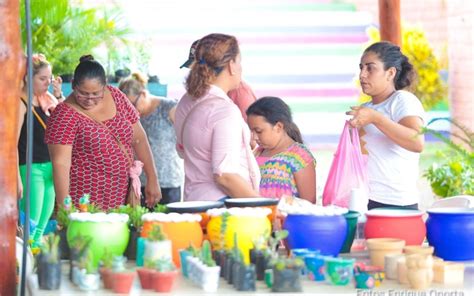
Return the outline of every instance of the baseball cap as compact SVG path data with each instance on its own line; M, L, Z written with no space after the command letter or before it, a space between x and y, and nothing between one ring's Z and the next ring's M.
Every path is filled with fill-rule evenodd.
M199 39L195 41L194 41L191 46L188 59L185 63L180 66L180 68L187 67L185 68L189 68L194 61L195 59L195 51L199 43L200 39Z

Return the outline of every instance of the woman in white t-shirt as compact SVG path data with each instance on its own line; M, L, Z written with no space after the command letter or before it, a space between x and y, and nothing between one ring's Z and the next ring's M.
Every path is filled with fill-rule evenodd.
M359 79L363 92L371 97L371 101L360 106L350 108L353 109L345 114L354 115L350 122L353 127L359 128L361 137L361 143L364 153L368 153L369 200L368 209L383 207L389 207L418 208L418 193L417 188L419 156L424 146L424 137L420 132L424 122L424 111L421 103L415 95L404 90L412 84L415 74L413 67L397 45L387 42L378 42L368 47L364 52L361 59Z

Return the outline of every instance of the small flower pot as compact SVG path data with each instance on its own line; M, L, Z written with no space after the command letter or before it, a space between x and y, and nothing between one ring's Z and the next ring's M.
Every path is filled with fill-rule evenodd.
M172 257L172 245L171 240L157 241L152 241L146 240L145 243L144 258L148 258L150 260L157 260L161 258L166 258L171 259Z
M385 261L385 256L388 254L401 254L403 249L405 245L405 241L400 239L392 238L373 238L367 240L367 245L369 252L371 264L375 266L384 267Z
M225 268L224 277L228 284L232 284L232 274L233 270L234 258L231 256L227 256L227 258L225 264Z
M269 257L267 256L262 252L257 252L256 255L256 261L255 265L256 271L256 279L259 281L263 281L265 276L265 270L267 269L269 261Z
M153 289L153 276L155 272L155 270L150 268L138 268L137 271L142 289Z
M324 256L318 255L307 255L304 259L305 264L308 271L307 275L310 280L315 281L322 281L325 279L324 272L324 266L325 262L324 260Z
M273 275L272 292L302 292L302 288L300 280L301 268L285 268L281 270L273 266Z
M81 276L81 271L79 267L75 264L76 265L72 266L70 274L71 280L75 285L79 285Z
M171 290L176 277L178 275L178 271L177 270L173 270L173 271L164 272L160 272L156 271L153 274L153 284L152 282L153 289L157 292L170 292Z
M103 267L99 269L100 276L101 275L104 286L104 289L112 289L113 287L113 283L112 270L109 268L105 268Z
M264 281L266 285L268 288L272 288L273 282L273 269L266 269L265 272Z
M202 271L202 279L200 284L204 291L207 292L216 292L218 287L219 282L220 268L219 266L209 267L204 265L204 267Z
M38 257L38 282L40 289L49 290L57 290L60 288L61 278L61 265L60 261L53 263L49 263L46 257L40 254Z
M232 284L236 290L238 287L238 285L240 281L240 269L243 265L242 263L238 261L234 261L233 265L232 266Z
M90 274L88 273L82 272L80 278L78 287L79 285L80 290L87 291L95 291L99 289L100 287L100 277L99 273L94 273Z
M137 240L140 235L139 231L134 227L131 227L130 230L130 236L129 241L127 247L125 251L125 256L130 260L136 260L137 250Z
M127 294L129 294L130 291L135 277L136 272L116 272L118 273L113 273L112 278L113 276L113 289L114 293Z
M235 288L239 291L255 291L256 289L256 272L255 265L251 263L248 267L242 264L241 263L239 271L238 282Z
M186 278L188 278L188 267L186 258L189 256L190 256L190 252L184 249L183 249L179 251L181 267L181 271L182 275Z
M60 237L59 246L58 246L60 251L61 257L61 259L69 259L70 257L70 250L69 245L67 241L67 228L62 228L62 229L58 231L58 233Z
M325 262L325 274L326 278L331 284L341 286L349 284L353 277L354 259L344 259L340 258L326 257Z

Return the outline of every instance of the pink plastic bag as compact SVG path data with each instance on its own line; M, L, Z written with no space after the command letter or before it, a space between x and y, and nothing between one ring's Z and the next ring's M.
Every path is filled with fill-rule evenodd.
M346 121L328 176L323 193L323 205L335 205L348 208L349 202L351 195L351 190L357 188L368 192L368 181L366 169L367 157L361 153L360 141L357 128L351 128L348 121Z

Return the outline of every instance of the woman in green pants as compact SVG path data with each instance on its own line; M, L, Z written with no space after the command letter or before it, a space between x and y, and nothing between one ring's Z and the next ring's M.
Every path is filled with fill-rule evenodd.
M33 245L37 246L41 241L44 230L54 209L55 195L53 183L52 167L47 146L44 142L44 134L48 117L59 102L63 100L61 89L62 82L60 77L53 79L51 66L43 54L35 54L33 57L33 118L33 155L31 175L30 204L30 218L37 224L34 230L31 234L31 239L33 239ZM18 191L21 198L20 203L20 207L24 212L24 206L23 189L26 185L26 144L27 140L26 121L27 105L26 82L18 102L20 111L18 127L21 127L19 131L18 140L19 178L20 178ZM53 94L48 92L48 88L51 83L53 84Z

